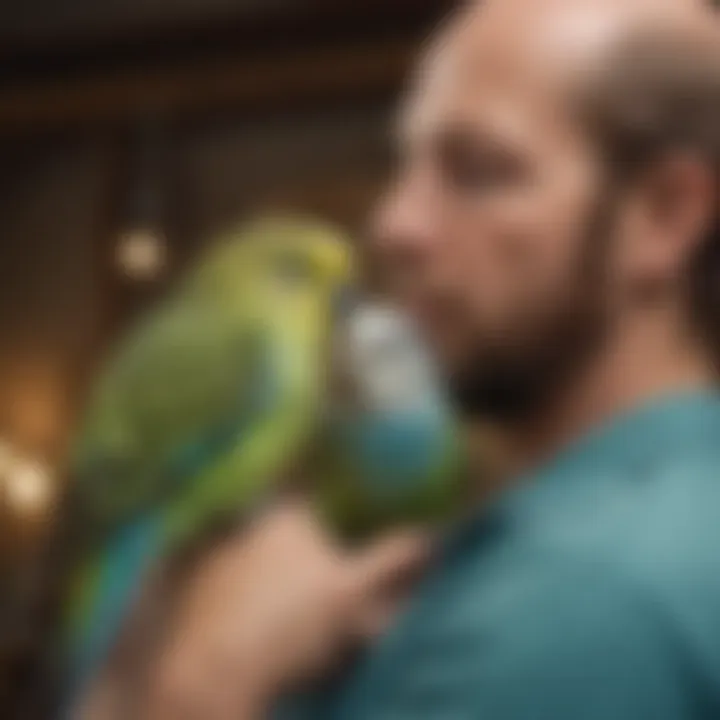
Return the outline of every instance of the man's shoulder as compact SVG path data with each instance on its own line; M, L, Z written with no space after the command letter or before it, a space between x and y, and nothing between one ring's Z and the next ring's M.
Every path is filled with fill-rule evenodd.
M574 533L574 546L558 542L558 536L535 537L535 545L517 539L489 551L480 545L460 558L450 559L420 594L414 608L379 651L371 686L387 688L388 697L397 697L398 706L415 708L407 717L425 717L420 711L434 700L495 713L518 707L506 717L526 717L538 701L554 711L569 707L586 717L681 717L679 709L688 699L687 674L693 687L704 685L712 697L720 681L720 582L715 553L704 546L706 529L689 538L690 519L681 507L674 515L659 507L635 516L637 524L633 529L621 528L617 520L598 523L594 529ZM678 660L688 661L687 673L677 673ZM515 697L522 682L526 698Z
M711 643L705 648L694 633L720 635L720 624L697 626L698 613L684 609L685 599L666 596L667 585L648 581L644 571L636 576L625 560L596 541L574 549L547 543L531 549L507 546L489 554L470 552L461 558L449 558L420 591L410 612L368 657L341 696L341 707L372 708L348 717L440 718L449 716L515 718L535 717L534 711L542 707L542 717L628 718L633 717L680 717L689 692L676 670L678 642L685 644L681 655L692 658L717 681L720 664Z
M482 638L475 646L482 652L488 638L515 645L520 653L526 644L543 638L558 651L547 655L547 662L562 656L562 648L571 642L591 654L611 636L651 639L657 652L681 645L684 654L712 667L720 683L720 525L717 519L720 506L720 447L708 447L706 451L672 457L620 481L607 494L590 492L582 499L573 499L570 505L544 515L542 521L511 534L509 540L494 547L481 541L465 548L464 568L460 580L448 590L442 601L445 608L453 608L434 628L439 636L452 629L460 636Z
M591 496L583 507L576 507L576 515L549 527L535 539L541 548L572 572L572 568L594 567L598 577L624 592L631 588L654 598L663 598L670 606L679 602L711 602L716 608L720 603L720 524L717 519L720 505L720 443L696 447L693 452L669 454L659 453L656 461L646 465L619 469L618 473L625 476L605 497L594 503Z
M570 573L592 566L599 577L612 576L614 586L624 588L628 583L645 585L650 592L683 581L698 591L720 588L720 573L714 572L720 560L720 524L717 517L720 504L720 427L715 442L700 442L684 449L659 447L639 460L596 469L584 467L555 494L534 502L533 515L518 517L519 528L513 535L513 545L518 554L542 555L549 564L560 566ZM475 549L479 559L487 548L479 545Z

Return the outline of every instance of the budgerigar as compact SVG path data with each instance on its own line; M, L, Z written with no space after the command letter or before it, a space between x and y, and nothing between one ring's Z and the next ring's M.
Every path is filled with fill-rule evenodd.
M440 516L462 491L462 471L456 429L408 323L389 307L360 300L352 244L336 229L313 221L289 218L261 220L244 226L215 245L169 297L129 334L100 378L78 439L73 466L74 561L64 602L62 656L69 698L77 698L111 653L151 571L224 520L239 521L277 489L300 461L313 482L310 488L320 513L342 534L359 534L390 523Z

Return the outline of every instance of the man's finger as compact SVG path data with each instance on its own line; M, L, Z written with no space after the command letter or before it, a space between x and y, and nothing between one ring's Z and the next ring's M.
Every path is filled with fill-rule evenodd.
M431 544L427 534L414 531L405 531L375 542L358 556L353 564L353 579L357 588L373 591L382 588L395 586L412 577L424 567L431 555Z
M357 557L354 564L351 590L355 607L352 631L360 638L369 638L381 634L392 622L404 598L411 589L418 576L429 560L432 546L427 535L416 532L403 532L376 542Z
M395 596L386 596L382 593L376 597L370 597L358 611L352 629L358 639L364 641L380 636L392 625L394 620L403 606L403 600Z

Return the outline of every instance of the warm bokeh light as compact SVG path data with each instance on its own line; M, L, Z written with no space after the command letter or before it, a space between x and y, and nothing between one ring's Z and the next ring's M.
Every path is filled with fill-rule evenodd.
M6 441L0 441L0 490L9 509L20 517L33 516L42 513L49 507L53 493L53 484L50 470L44 464L24 457L19 453Z
M167 248L164 238L155 230L148 228L136 228L124 234L120 239L117 252L117 261L122 273L130 279L138 281L152 281L161 275L165 269L167 262Z
M49 470L39 463L20 459L14 459L4 476L4 488L7 501L10 507L20 515L33 515L44 512L48 507L52 494L52 482Z

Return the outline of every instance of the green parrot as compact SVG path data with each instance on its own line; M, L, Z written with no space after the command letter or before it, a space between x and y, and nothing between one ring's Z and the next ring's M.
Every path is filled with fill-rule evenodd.
M276 492L300 468L313 482L309 489L320 513L342 537L358 537L398 521L441 518L461 497L465 477L457 430L411 325L390 307L362 298L352 243L336 228L301 218L270 218L244 225L216 243L174 291L125 338L96 384L73 456L73 505L77 539L63 610L63 653L69 697L77 697L112 650L151 570L225 521L239 522Z

